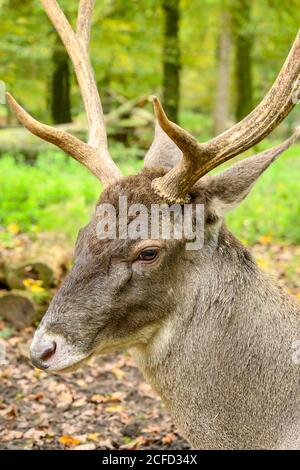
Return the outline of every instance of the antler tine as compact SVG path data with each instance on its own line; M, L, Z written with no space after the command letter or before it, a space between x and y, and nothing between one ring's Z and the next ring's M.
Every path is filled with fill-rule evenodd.
M199 143L185 130L168 120L158 99L154 98L154 109L158 122L163 129L182 151L184 156L180 163L164 176L153 181L153 188L157 193L170 202L184 203L188 198L188 192L198 179L222 163L252 147L259 142L278 126L294 107L297 101L294 96L295 87L300 76L300 31L299 31L289 54L275 82L269 92L257 107L246 117L230 129L206 143Z
M113 161L108 151L106 131L101 103L88 53L88 48L92 13L95 0L80 0L77 22L77 32L75 33L56 0L40 0L48 16L58 33L72 61L81 93L87 117L89 134L88 144L82 142L71 134L41 123L36 120L23 109L10 94L7 94L9 104L21 123L34 134L41 138L58 146L87 167L96 176L101 180L104 185L109 185L121 177L121 173Z
M7 92L6 94L8 103L18 119L31 133L48 142L57 146L70 155L75 159L85 166L102 182L104 186L108 186L118 179L115 170L115 163L110 159L101 159L99 154L99 150L83 142L74 136L60 129L43 124L36 120L19 105L17 101L13 98L11 94Z
M89 134L89 144L92 146L98 146L106 153L108 153L107 146L107 139L102 108L100 99L93 73L87 50L87 43L89 36L91 17L93 9L94 0L81 0L78 11L78 32L76 35L56 0L40 0L49 18L60 36L62 41L65 46L73 64L83 100L88 122Z

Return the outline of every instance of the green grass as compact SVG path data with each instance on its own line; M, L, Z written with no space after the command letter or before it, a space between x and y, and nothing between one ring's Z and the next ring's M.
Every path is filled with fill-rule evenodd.
M23 231L29 232L44 231L62 231L73 240L79 228L87 222L92 209L101 191L99 183L87 170L71 159L54 151L39 155L36 166L29 166L21 158L17 161L8 155L0 157L0 225L5 227L12 223L17 223ZM228 225L237 236L251 244L263 237L268 237L276 241L300 244L300 146L295 145L283 155L263 174L247 199L242 205L228 216ZM130 150L118 144L112 148L113 155L124 174L135 174L143 163L136 160L136 149Z
M13 223L17 223L22 231L28 232L47 231L62 231L69 237L73 239L81 226L87 223L92 209L102 190L101 186L97 179L70 157L65 156L58 152L51 152L39 155L35 166L25 164L21 157L17 161L7 154L0 158L0 225L5 227ZM121 146L116 146L112 152L123 174L135 174L143 163L136 160L134 151L129 151Z
M262 237L267 237L271 240L296 244L300 244L300 145L295 145L279 157L261 176L245 201L235 210L227 215L227 221L230 228L237 236L251 244L255 243ZM265 144L260 149L271 145Z

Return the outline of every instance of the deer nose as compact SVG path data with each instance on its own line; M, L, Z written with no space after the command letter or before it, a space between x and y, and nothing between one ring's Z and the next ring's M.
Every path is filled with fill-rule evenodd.
M41 369L46 369L50 366L48 364L47 366L47 361L53 356L56 350L56 342L54 341L49 340L41 345L34 348L31 348L31 361L33 365Z

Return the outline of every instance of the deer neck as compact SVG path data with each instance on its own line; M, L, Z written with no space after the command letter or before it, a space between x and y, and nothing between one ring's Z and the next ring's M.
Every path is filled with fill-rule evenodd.
M134 355L146 378L162 397L182 432L195 447L214 448L239 448L241 444L254 448L262 446L268 447L284 445L285 441L294 443L300 429L295 430L295 419L299 424L299 384L300 376L298 368L293 362L293 344L300 339L300 311L299 304L261 273L248 251L228 233L222 234L217 247L210 257L190 261L190 295L185 295L176 312L164 322L148 344L134 348ZM263 426L269 428L264 441L256 441L256 435L263 431Z

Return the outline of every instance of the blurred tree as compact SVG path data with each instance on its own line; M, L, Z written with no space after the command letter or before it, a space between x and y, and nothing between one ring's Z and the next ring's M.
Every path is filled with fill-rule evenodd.
M50 99L51 114L53 123L57 124L71 122L72 119L71 114L70 87L70 72L68 55L58 35L55 32L55 38L52 56L52 68L53 66L50 88L51 88Z
M241 0L151 0L96 0L91 39L91 56L101 96L119 96L123 99L132 99L142 95L156 93L166 95L165 101L170 102L171 108L178 110L179 92L179 80L181 88L181 117L183 125L202 138L209 137L212 126L211 117L217 105L223 105L229 99L230 110L240 117L250 111L252 98L257 103L266 93L277 74L295 37L300 21L300 0L263 0L259 1ZM43 9L40 0L0 0L1 39L0 46L0 80L4 81L7 87L34 116L47 123L51 118L51 84L54 30ZM220 67L227 62L221 52L228 53L228 48L219 46L224 43L222 12L228 1L229 12L232 17L232 36L231 71L238 80L232 80L229 88L230 96L226 98L226 74ZM81 115L83 108L77 84L70 66L72 117ZM58 0L74 26L79 0ZM6 108L2 105L0 112L1 122L6 122ZM225 97L221 100L214 91L221 92L221 86ZM167 26L172 29L176 24L175 35L170 35ZM173 110L168 110L168 102L166 107L172 119ZM216 43L219 53L216 61ZM109 101L105 105L105 110L109 109ZM166 10L170 4L174 9ZM171 19L175 7L175 17ZM112 107L117 102L113 99Z
M235 115L238 122L240 120L245 116L253 109L253 91L252 68L252 53L254 41L251 20L251 10L252 0L232 0L232 19L235 54L235 70L236 92L236 108Z
M179 0L162 0L162 6L164 14L163 56L163 102L167 115L172 121L177 122L178 120L178 115L180 95L180 71L181 67L180 62L179 27L179 19L180 15L179 4Z
M227 1L223 0L221 3L220 20L220 27L217 44L217 82L215 98L214 113L214 124L213 133L216 135L224 131L228 125L229 119L229 109L230 87L231 55L231 47L232 43L231 38L231 16Z

